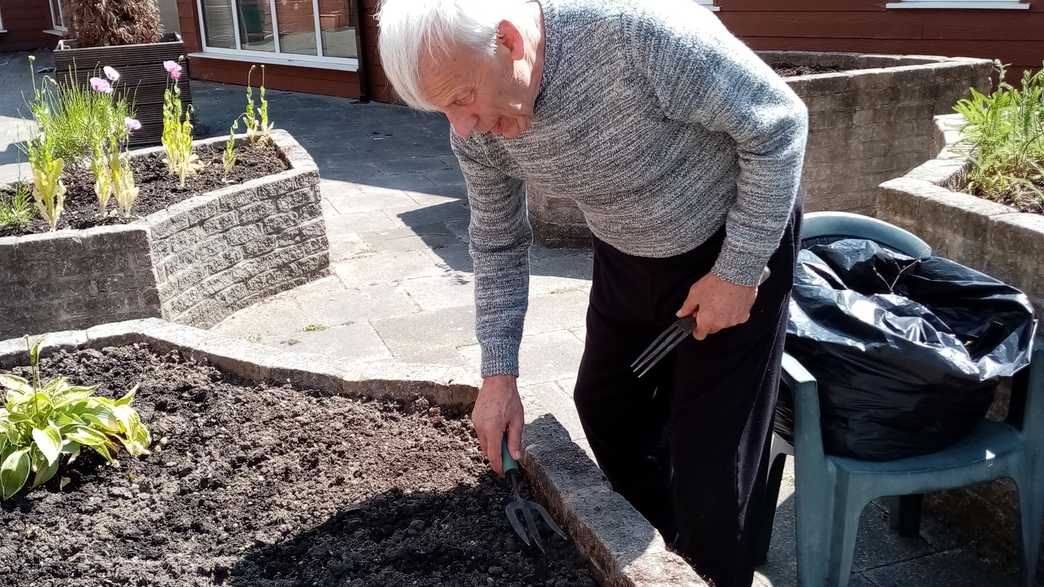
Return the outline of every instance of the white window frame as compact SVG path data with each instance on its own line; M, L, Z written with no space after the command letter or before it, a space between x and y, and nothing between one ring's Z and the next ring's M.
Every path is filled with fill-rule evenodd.
M280 53L280 42L278 28L278 16L276 10L276 0L269 0L272 19L275 52L271 52L243 49L240 37L238 10L236 4L237 0L228 0L232 8L232 22L234 31L234 44L240 48L232 49L208 46L202 0L196 0L198 20L202 52L192 53L189 57L210 58L257 63L295 66L358 72L360 59L324 56L323 51L318 0L312 0L316 46L318 55L304 55ZM362 51L364 47L357 47L357 51Z
M2 33L7 32L3 25L2 10L0 10L0 33Z
M1030 9L1030 3L1017 0L901 0L899 1L886 3L886 9L961 9L1004 10L1026 10Z
M697 0L698 4L702 5L711 11L719 11L719 7L715 5L715 0Z
M64 14L61 0L48 0L49 8L51 16L52 31L60 33L67 33L68 29L64 20ZM58 18L55 17L55 8L56 4L58 9Z

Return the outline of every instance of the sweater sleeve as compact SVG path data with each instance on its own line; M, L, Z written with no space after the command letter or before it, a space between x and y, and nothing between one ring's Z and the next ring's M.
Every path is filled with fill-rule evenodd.
M729 134L737 145L739 168L736 201L727 214L725 242L712 270L719 278L741 285L755 285L769 257L778 246L796 198L801 175L808 128L807 107L776 73L745 45L731 34L711 12L689 0L663 0L643 4L638 12L621 17L621 34L624 54L667 118Z
M473 261L475 281L476 336L481 348L481 376L504 374L519 375L518 355L528 303L529 275L529 249L532 243L532 231L528 221L524 183L487 164L488 159L479 146L453 135L450 142L466 181L470 209L469 238L469 251Z

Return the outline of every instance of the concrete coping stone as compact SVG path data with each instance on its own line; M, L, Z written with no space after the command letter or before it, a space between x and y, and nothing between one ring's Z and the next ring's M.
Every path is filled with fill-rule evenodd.
M217 333L151 318L98 325L84 330L63 331L47 334L42 352L45 356L57 349L70 351L145 342L158 353L178 349L194 360L204 360L226 372L250 380L309 387L347 396L405 400L420 396L457 413L464 413L474 404L480 381L472 371L457 367L387 361L376 363L345 364L330 357L275 349ZM543 499L606 586L702 586L707 585L681 557L667 550L661 536L624 498L612 490L599 469L571 439L563 426L548 413L528 425L522 463L533 488ZM27 364L28 356L23 338L0 341L0 369Z

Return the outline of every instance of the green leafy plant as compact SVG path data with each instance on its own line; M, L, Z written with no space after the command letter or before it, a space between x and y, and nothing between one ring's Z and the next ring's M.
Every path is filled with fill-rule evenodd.
M31 203L32 199L31 189L27 184L19 183L15 185L13 196L0 198L0 227L11 226L23 227L29 224L34 216L34 210Z
M230 128L228 139L226 141L223 156L224 179L227 181L230 172L234 166L238 158L237 154L235 150L236 143L235 134L238 129L239 119L238 117Z
M112 464L121 444L132 457L148 454L151 436L136 410L132 408L136 387L118 399L95 396L98 386L71 386L64 377L58 376L46 382L42 381L39 363L41 339L32 344L25 338L29 351L31 379L0 373L0 385L6 392L6 402L0 410L0 498L10 499L24 487L32 473L31 487L36 487L50 480L57 473L63 456L71 463L79 456L82 445L89 447Z
M28 158L33 176L33 195L36 206L41 215L47 222L51 231L55 231L64 207L64 199L66 188L61 180L61 176L64 168L64 160L56 156L54 141L49 135L40 134L29 142L27 149Z
M252 65L248 73L246 94L247 98L245 111L243 115L248 143L259 144L271 139L271 131L275 125L270 122L268 104L264 82L265 65L261 65L262 75L262 81L259 87L259 104L255 105L253 96L252 73L256 65Z
M181 92L178 82L182 73L181 65L173 61L165 61L164 66L169 75L168 86L164 93L163 122L162 143L166 153L166 163L171 174L179 177L179 187L185 189L187 177L195 174L201 167L197 157L192 151L192 130L191 117L192 107L184 108L181 98Z
M129 158L117 155L110 163L109 173L111 178L113 192L119 209L125 217L130 217L133 205L139 193L139 189L135 184Z
M970 145L972 166L967 175L967 190L1000 203L1012 205L1024 210L1044 213L1044 69L1034 73L1026 71L1018 88L1002 81L989 96L972 89L970 98L960 100L954 109L964 117L966 122L962 129L963 141ZM1000 79L1004 78L1005 67L997 63Z

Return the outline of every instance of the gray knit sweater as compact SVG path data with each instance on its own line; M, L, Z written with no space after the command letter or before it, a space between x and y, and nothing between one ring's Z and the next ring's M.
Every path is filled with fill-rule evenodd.
M546 194L574 198L595 237L630 255L662 258L693 250L725 225L727 235L713 272L726 281L752 286L780 241L798 190L807 132L807 109L786 83L695 0L543 0L546 60L530 129L514 140L487 134L450 138L467 183L471 215L469 233L475 272L476 332L482 351L482 375L518 374L518 353L528 301L528 251L532 240L525 199L526 183Z

